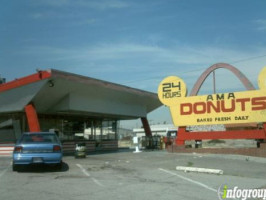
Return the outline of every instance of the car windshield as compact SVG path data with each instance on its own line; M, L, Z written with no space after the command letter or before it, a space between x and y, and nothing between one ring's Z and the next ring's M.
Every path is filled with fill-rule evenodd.
M31 134L27 135L23 135L23 136L20 141L22 143L54 143L58 142L58 141L55 135L53 134Z

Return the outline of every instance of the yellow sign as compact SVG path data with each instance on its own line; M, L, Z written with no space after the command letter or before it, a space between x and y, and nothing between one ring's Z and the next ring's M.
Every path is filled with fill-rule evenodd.
M166 78L160 83L158 90L159 98L162 103L168 106L172 106L175 105L178 100L183 97L186 97L186 93L187 91L186 86L183 80L178 77L174 76L170 76Z
M183 80L177 77L171 76L164 79L160 84L158 88L158 95L161 102L166 105L169 106L174 124L177 126L200 125L225 124L260 122L266 122L266 66L261 72L258 79L259 90L229 93L214 94L210 95L186 97L186 86Z

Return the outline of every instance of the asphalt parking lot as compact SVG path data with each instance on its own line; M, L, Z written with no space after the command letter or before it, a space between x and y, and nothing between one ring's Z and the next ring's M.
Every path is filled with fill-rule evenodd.
M136 154L129 152L120 152L88 155L86 159L76 159L72 156L65 156L63 169L59 171L47 166L33 166L24 168L19 172L13 172L11 165L11 158L3 157L0 158L0 199L20 200L23 199L32 200L30 199L47 200L61 199L68 200L101 199L115 200L120 199L126 200L137 199L179 199L184 200L197 199L212 200L219 199L217 191L220 186L225 184L229 187L250 188L266 188L266 159L253 157L230 155L185 154L175 154L162 151L150 151ZM222 169L224 174L220 175L197 173L187 173L176 170L176 166L187 166L218 169Z

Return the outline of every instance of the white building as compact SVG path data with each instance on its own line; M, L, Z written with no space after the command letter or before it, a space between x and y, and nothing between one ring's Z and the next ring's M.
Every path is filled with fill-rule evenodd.
M172 124L161 124L159 125L152 125L150 126L151 130L153 136L167 136L167 132L168 133L172 136L175 136L177 131L178 131L178 127L177 127ZM133 131L134 135L140 138L143 136L145 136L145 132L143 128L134 128Z

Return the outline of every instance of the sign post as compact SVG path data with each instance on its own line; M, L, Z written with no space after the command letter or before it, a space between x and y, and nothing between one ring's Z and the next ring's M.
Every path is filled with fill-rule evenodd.
M260 73L258 80L259 89L239 92L223 93L198 96L192 96L186 97L186 91L187 93L186 85L181 78L174 76L170 76L164 79L160 84L158 88L158 97L162 103L169 107L173 121L175 126L179 126L178 136L176 142L177 145L184 145L185 140L221 139L266 139L266 127L264 123L263 129L252 130L230 131L195 132L186 132L186 126L201 125L228 124L260 123L266 122L266 66Z

